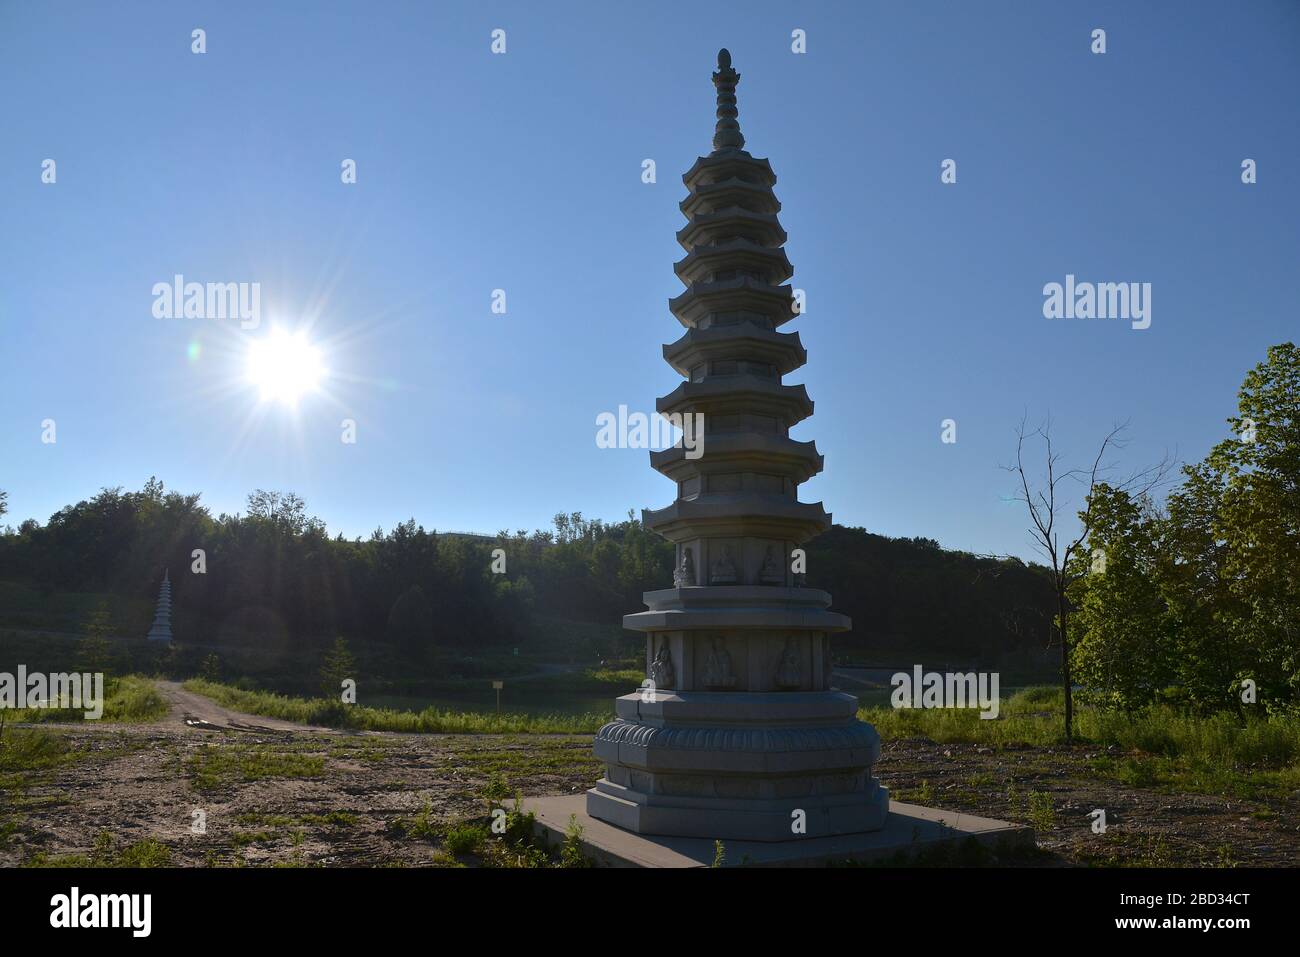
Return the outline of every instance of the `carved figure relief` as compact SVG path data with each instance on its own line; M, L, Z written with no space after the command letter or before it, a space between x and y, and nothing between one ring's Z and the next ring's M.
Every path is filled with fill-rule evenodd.
M786 690L797 689L801 686L801 670L798 653L794 646L792 636L787 638L777 671L775 684L777 688Z
M725 647L715 638L712 643L710 651L704 670L704 686L711 690L729 689L735 686L736 680L732 670L731 658Z
M674 587L679 587L695 586L696 578L692 547L685 547L683 551L681 563L674 573Z
M776 545L769 544L766 549L764 560L760 572L759 580L761 584L769 584L782 585L785 581L781 560L776 554Z
M657 689L671 688L675 687L675 672L668 646L668 639L664 638L663 642L651 663L649 677Z
M738 580L737 570L730 545L724 545L721 554L712 566L710 584L735 584Z

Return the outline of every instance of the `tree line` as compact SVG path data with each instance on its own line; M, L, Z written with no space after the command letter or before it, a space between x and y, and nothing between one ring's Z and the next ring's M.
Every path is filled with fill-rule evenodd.
M1085 547L1073 556L1069 597L1076 637L1071 658L1077 680L1092 700L1127 709L1165 700L1206 710L1242 711L1251 706L1300 717L1300 349L1288 342L1269 348L1267 358L1248 373L1240 390L1238 414L1227 418L1233 435L1217 444L1202 461L1182 467L1182 482L1160 503L1150 494L1099 482L1090 499L1091 521Z
M100 591L134 600L135 619L112 621L106 630L143 637L164 569L169 568L173 587L173 632L183 641L214 646L250 644L285 653L300 649L318 652L340 638L388 644L398 654L418 661L428 647L459 651L527 647L542 617L617 627L623 615L643 608L642 592L672 585L673 547L631 514L618 523L586 518L579 512L557 514L549 530L520 530L479 537L425 530L412 519L364 538L331 537L298 495L256 490L243 514L212 516L196 494L175 493L152 478L139 492L112 488L57 512L44 524L30 520L0 535L0 580L29 582L45 594ZM868 663L891 664L928 653L956 663L1037 659L1050 638L1050 592L1041 569L1013 559L982 557L944 549L931 539L893 539L837 525L808 546L808 585L830 590L836 608L854 619L854 631L837 641L837 651ZM195 548L202 548L204 574L192 574Z
M1060 549L1061 568L948 550L925 538L889 538L837 525L807 546L808 584L831 592L834 608L852 617L853 631L836 639L837 656L866 664L1051 671L1049 647L1062 657L1060 674L1096 703L1128 709L1166 700L1204 710L1295 709L1300 693L1300 350L1289 342L1274 347L1244 381L1231 434L1200 462L1183 467L1181 484L1159 503L1151 483L1104 482L1095 464L1089 472L1078 547ZM48 595L64 592L108 593L133 600L135 620L96 621L97 632L144 636L164 567L172 571L175 633L185 642L319 655L339 638L384 645L396 660L429 663L430 648L465 655L529 646L546 620L616 627L624 614L642 609L641 592L671 586L673 547L633 517L611 523L574 513L556 514L550 529L477 536L429 531L412 520L357 538L332 537L295 494L255 490L244 513L212 515L196 494L178 493L152 478L139 492L114 488L0 534L0 581L26 582ZM205 574L191 574L195 548L204 549Z

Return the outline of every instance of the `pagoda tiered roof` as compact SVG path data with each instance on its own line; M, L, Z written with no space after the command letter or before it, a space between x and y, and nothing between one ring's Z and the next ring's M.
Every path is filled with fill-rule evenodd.
M772 191L777 179L768 161L747 153L737 118L735 86L739 79L724 50L714 77L718 104L713 153L698 158L682 178L689 194L679 205L688 222L676 235L686 254L673 268L686 289L667 304L687 332L663 350L665 358L686 380L656 402L662 415L702 415L704 424L698 447L690 444L652 453L652 466L679 484L676 503L644 515L648 526L677 542L741 536L801 542L827 528L830 519L821 506L797 501L797 486L822 470L823 459L813 443L790 439L789 429L814 413L804 385L784 384L782 377L803 365L807 357L797 333L782 333L777 329L797 316L790 280L794 270L783 247L787 237L778 217L782 205Z
M705 329L691 328L676 342L663 346L664 359L682 375L689 377L692 369L701 363L716 359L741 359L770 363L777 375L784 375L804 365L807 355L797 332L783 333L750 323L735 325L715 325Z

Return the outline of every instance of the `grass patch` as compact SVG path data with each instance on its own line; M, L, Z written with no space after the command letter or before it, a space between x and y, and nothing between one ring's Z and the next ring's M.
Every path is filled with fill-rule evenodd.
M593 866L593 862L586 858L582 851L582 837L585 829L577 822L576 814L571 814L567 828L565 839L560 849L559 862L562 868L584 868Z
M120 847L116 845L111 834L105 830L99 834L89 854L49 855L44 852L36 852L22 866L41 868L148 868L167 867L170 863L171 851L166 845L151 839L142 840Z
M443 843L445 850L456 857L461 857L476 852L487 838L487 830L481 826L469 825L453 826L447 830Z
M324 814L316 814L312 813L301 815L298 819L299 823L326 827L345 828L355 826L359 818L355 813L334 810Z
M1229 713L1198 715L1161 704L1132 712L1109 711L1085 706L1076 711L1076 743L1107 748L1120 753L1095 759L1091 766L1095 772L1130 786L1244 797L1285 796L1300 786L1300 723L1276 716L1250 715L1244 721ZM940 744L978 744L997 748L1023 746L1047 748L1062 745L1063 698L1059 688L1026 688L1003 703L997 719L983 720L974 709L896 709L881 707L861 709L858 716L874 725L885 740L924 738Z
M269 778L315 778L323 775L325 758L321 755L304 754L270 746L224 745L206 744L188 759L186 763L194 787L201 791L212 790L233 782L251 782Z
M93 750L72 748L63 735L38 727L10 727L0 727L0 848L6 847L19 831L28 811L59 806L67 801L67 793L34 797L27 796L28 789L47 780L53 771L79 761L100 761L144 745L120 741L114 746Z
M64 723L98 720L119 723L145 723L164 718L170 709L150 678L136 675L119 677L105 677L103 713L100 719L85 718L85 709L40 708L28 709L15 709L8 712L6 721L33 723L57 722Z
M481 796L488 801L501 801L509 797L512 792L504 774L498 771L491 774L487 783L480 791Z
M352 706L331 699L290 697L269 692L245 690L195 677L183 683L186 689L210 698L223 706L247 713L308 724L349 729L406 733L521 734L540 734L593 733L610 720L608 714L554 715L497 714L462 711L443 711L431 707L419 712Z
M443 832L443 825L435 816L431 800L426 799L419 812L413 818L399 818L393 822L391 829L396 834L420 840L437 840Z
M1027 815L1031 823L1039 834L1052 830L1056 825L1056 813L1050 794L1040 791L1031 791L1028 796Z
M64 738L41 729L19 728L6 728L0 738L0 785L4 784L5 776L12 775L16 776L54 768L70 760L73 754ZM0 793L8 789L0 786Z
M529 686L555 692L572 693L608 694L612 697L627 693L640 687L645 678L644 668L614 668L604 667L557 674L528 679Z
M535 838L535 815L531 812L522 812L520 800L516 799L514 807L505 813L503 834L493 833L491 839L485 840L481 846L481 861L484 866L499 868L547 868L555 866L548 848Z
M1104 835L1087 842L1075 851L1082 863L1099 867L1169 867L1187 865L1187 861L1179 859L1164 836L1160 834L1125 834L1109 831ZM1222 854L1217 862L1222 866Z
M295 830L290 835L290 840L293 850L288 857L271 863L272 868L300 868L320 866L307 860L303 848L305 837L303 830Z
M528 740L523 748L510 738L492 738L493 746L476 746L459 749L440 758L447 771L472 771L489 777L481 793L483 797L501 799L513 795L513 790L505 784L506 779L519 780L543 774L574 776L595 780L603 764L593 755L589 738ZM500 740L503 747L494 746Z
M501 806L489 807L489 816L458 822L443 822L436 819L431 802L427 800L415 817L394 820L391 832L419 840L437 841L442 845L433 852L433 864L440 866L463 866L458 858L473 857L479 866L491 868L539 868L587 866L580 852L581 829L574 833L572 828L557 854L535 835L535 816L522 810L520 799L516 797L513 808Z

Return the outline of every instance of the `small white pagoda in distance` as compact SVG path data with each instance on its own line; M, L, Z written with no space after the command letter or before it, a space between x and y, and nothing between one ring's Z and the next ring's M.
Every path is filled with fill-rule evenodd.
M161 585L156 610L155 619L147 635L147 639L153 641L162 641L170 643L173 639L170 622L171 607L172 603L169 572L165 570L164 578Z

